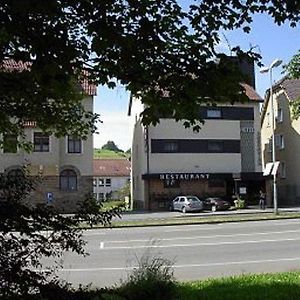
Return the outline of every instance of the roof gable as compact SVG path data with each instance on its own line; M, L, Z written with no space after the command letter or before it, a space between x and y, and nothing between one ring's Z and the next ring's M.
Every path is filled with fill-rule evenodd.
M93 162L93 175L96 176L104 176L119 177L130 176L131 164L129 160L125 159L94 159Z
M3 61L2 65L5 70L9 72L17 71L21 72L26 71L30 71L32 63L30 62L26 62L18 61L18 62L12 59L7 59ZM97 89L96 85L90 83L86 77L86 76L85 76L80 84L80 85L82 89L87 95L91 96L95 96L96 94L96 89ZM84 72L85 74L86 75L86 72Z

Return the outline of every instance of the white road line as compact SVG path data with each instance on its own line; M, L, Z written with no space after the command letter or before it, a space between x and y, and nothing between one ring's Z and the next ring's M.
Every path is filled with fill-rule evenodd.
M100 242L100 249L103 249L104 247L104 242Z
M249 224L254 225L259 225L259 227L264 226L282 226L295 225L300 224L300 220L267 220L265 221L250 221L246 222L222 223L217 223L212 225L208 225L211 227L206 227L202 228L207 224L196 224L180 225L180 228L171 228L167 230L162 231L165 232L186 232L187 228L185 227L189 227L189 231L208 230L216 230L216 227L232 227L240 229L245 228L249 228ZM210 226L215 226L213 227Z
M181 244L161 245L150 244L146 245L136 246L121 246L117 247L111 246L106 247L102 250L110 250L129 249L133 249L154 248L166 248L181 247L185 247L206 246L213 246L230 245L245 244L266 243L274 242L293 241L300 241L300 238L291 238L287 239L278 239L258 240L239 241L233 242L227 242L207 243L199 243Z
M193 264L186 264L176 265L176 264L171 267L175 268L185 268L206 267L220 266L237 265L255 264L270 263L275 263L282 262L295 261L299 261L300 263L300 257L294 257L292 258L280 258L276 259L256 260L242 261L220 262L213 263ZM67 268L60 269L57 271L62 272L87 272L108 271L109 271L131 270L138 267L139 266L133 266L129 267L109 267L87 268Z
M219 238L225 238L238 237L247 236L266 235L279 234L296 233L300 233L300 230L287 230L289 231L284 231L264 232L251 233L231 234L224 234L205 236L184 237L166 238L162 238L156 237L158 238L153 238L149 237L149 239L141 239L121 240L115 240L111 241L107 240L106 242L110 244L130 243L133 242L147 242L156 241L160 242L165 241L188 240L206 239Z

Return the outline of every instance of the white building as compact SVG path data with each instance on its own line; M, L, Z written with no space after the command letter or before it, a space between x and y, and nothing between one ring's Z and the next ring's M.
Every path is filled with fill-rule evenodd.
M130 161L126 159L94 159L93 163L94 173L94 178L93 183L94 187L93 189L94 195L97 200L103 200L116 199L118 198L117 191L123 188L130 183Z
M240 194L249 200L254 200L260 189L264 187L264 180L262 175L260 131L260 114L259 105L262 99L249 84L243 84L249 101L245 103L236 103L232 105L224 105L216 107L210 106L204 106L200 112L205 122L200 131L196 132L183 126L183 122L176 122L172 119L160 119L160 123L156 126L142 126L139 116L141 106L139 101L133 99L129 110L136 119L132 148L132 196L136 207L144 209L166 209L173 197L182 194L193 194L203 198L209 196L223 196L230 200L235 193Z

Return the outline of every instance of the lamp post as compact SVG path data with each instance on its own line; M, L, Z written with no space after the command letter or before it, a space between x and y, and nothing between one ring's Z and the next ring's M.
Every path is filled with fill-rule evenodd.
M272 84L273 86L272 77L272 69L278 67L282 62L282 60L276 59L271 63L272 64L268 67L262 68L259 73L269 73L270 75L270 91L271 111L271 116L272 120L271 124L272 138L272 156L273 168L276 161L275 137L275 119L274 106L273 93L273 89ZM274 210L274 214L277 215L278 213L277 189L277 181L276 172L273 172L273 196Z

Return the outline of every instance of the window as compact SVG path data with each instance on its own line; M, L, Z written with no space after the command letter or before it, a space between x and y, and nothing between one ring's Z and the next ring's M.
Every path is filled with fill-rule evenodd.
M221 110L219 109L207 109L207 118L220 119L221 117Z
M98 181L98 185L100 186L104 186L104 179L103 178L99 178Z
M279 136L280 141L280 145L279 143L280 146L280 149L284 149L285 147L284 136L282 135Z
M208 141L208 152L214 152L212 153L219 152L223 152L223 142L219 141Z
M64 170L60 173L60 188L61 190L70 191L76 191L77 189L77 176L75 172L75 171L68 169Z
M268 143L267 147L268 153L272 153L272 139L271 137L268 141Z
M151 153L216 153L240 153L240 140L231 140L233 139L227 140L223 139L218 140L204 139L181 139L175 140L151 139Z
M266 115L267 125L265 126L270 127L271 121L270 113L268 112Z
M277 122L280 122L278 123L283 122L283 111L280 107L278 110L277 118Z
M97 187L97 179L93 179L93 186L96 187Z
M18 185L23 184L21 178L24 178L24 173L22 169L21 168L17 168L15 169L11 169L7 174L7 179L10 183L12 185Z
M35 132L34 135L34 152L49 152L49 135L44 133L39 132Z
M17 168L15 169L10 170L7 174L7 177L15 179L16 178L20 177L24 177L24 173L23 173L22 169Z
M177 142L165 142L163 148L164 152L178 152L179 146Z
M280 162L280 174L281 178L286 178L286 166L285 162Z
M14 135L4 135L3 140L3 153L17 153L17 137Z
M104 199L104 193L99 193L98 195L98 199L99 201L103 201Z
M105 184L107 186L111 186L111 179L109 178L107 178Z
M280 149L284 149L285 147L285 145L284 136L279 134L280 135L275 135L275 142L276 146Z
M82 141L78 137L71 135L72 136L68 136L68 153L82 153Z

